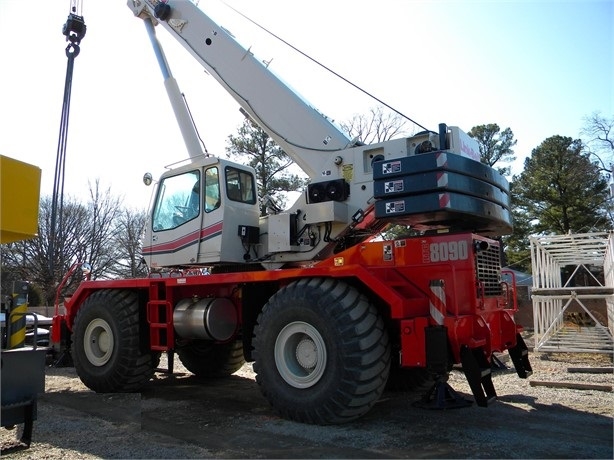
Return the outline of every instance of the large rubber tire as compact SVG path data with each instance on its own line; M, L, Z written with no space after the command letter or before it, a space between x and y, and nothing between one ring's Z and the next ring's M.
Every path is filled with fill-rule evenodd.
M390 365L390 345L382 318L365 296L343 281L326 278L311 278L294 282L281 289L267 302L258 318L253 340L256 378L263 394L282 417L300 422L325 425L349 422L367 413L380 397L385 387Z
M197 340L177 349L177 354L181 362L186 368L189 371L200 378L216 378L228 376L239 370L245 362L242 341L236 341L223 344L216 344L212 342L203 340Z
M99 393L116 392L129 392L138 391L152 377L159 362L160 354L150 351L141 342L138 296L136 292L125 290L100 290L90 295L85 301L76 316L73 330L71 351L77 373L84 384L89 388Z

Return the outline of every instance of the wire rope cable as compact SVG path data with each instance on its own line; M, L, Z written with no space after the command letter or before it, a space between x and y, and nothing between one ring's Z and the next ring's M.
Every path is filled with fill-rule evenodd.
M62 241L63 227L63 217L64 185L70 106L75 58L80 54L80 43L86 32L86 26L82 16L76 14L81 11L82 1L72 0L69 15L62 32L68 42L65 52L67 59L67 64L58 140L52 197L50 223L49 256L49 276L54 277L57 247L56 242Z
M304 57L348 84L369 97L373 99L397 114L413 123L426 131L430 131L430 130L410 117L401 112L382 100L338 73L296 47L277 35L225 2L222 1L226 6L251 23L284 44Z

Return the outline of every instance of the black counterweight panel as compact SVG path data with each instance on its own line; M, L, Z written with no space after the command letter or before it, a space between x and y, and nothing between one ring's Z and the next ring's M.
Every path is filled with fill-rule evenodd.
M468 231L496 236L512 233L512 218L509 210L495 203L475 197L452 192L439 193L435 192L410 196L405 196L375 201L375 218L388 220L392 223L408 225L420 229L448 229L452 231Z
M510 200L509 193L490 183L460 173L443 171L439 170L414 174L381 180L376 180L374 184L374 198L385 198L421 194L431 192L444 192L449 191L462 193L496 203L508 209L510 208Z
M509 186L508 182L499 172L487 165L459 155L440 151L400 158L392 160L377 161L373 165L373 180L386 179L431 171L444 171L455 172L482 180L491 184L501 189L506 192L509 192Z
M511 233L513 228L510 207L509 183L499 172L487 165L459 155L440 151L389 160L378 161L373 164L375 211L375 218L424 230L446 229L452 231L469 231L495 236Z

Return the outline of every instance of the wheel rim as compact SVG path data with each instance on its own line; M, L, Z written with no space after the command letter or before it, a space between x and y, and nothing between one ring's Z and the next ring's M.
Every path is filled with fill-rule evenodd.
M114 346L114 340L112 331L110 325L105 321L98 318L89 323L84 334L84 351L89 362L96 366L102 366L108 362L112 354Z
M275 345L275 361L277 369L284 380L290 385L296 388L308 388L316 384L324 374L327 358L325 344L321 334L310 324L303 322L294 322L285 326L278 335Z

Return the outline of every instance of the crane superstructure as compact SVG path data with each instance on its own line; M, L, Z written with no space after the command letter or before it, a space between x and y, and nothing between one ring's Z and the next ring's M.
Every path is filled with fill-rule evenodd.
M149 232L146 237L145 252L150 266L157 267L197 264L228 263L259 261L276 268L285 263L316 260L330 255L335 245L347 246L363 240L352 231L374 209L373 186L373 164L375 160L412 156L416 150L425 153L438 150L445 150L475 159L480 157L477 143L459 129L443 127L443 133L427 132L417 136L365 146L351 140L332 122L276 77L269 68L238 43L230 33L212 20L190 1L169 3L152 1L129 2L135 15L143 18L160 64L168 92L193 161L204 156L176 84L155 36L154 23L159 23L218 81L239 104L243 112L270 136L308 176L310 183L306 193L301 195L290 209L259 219L260 205L255 187L236 165L211 159L205 160L221 177L228 167L233 174L219 185L234 197L204 214L202 221L192 223L194 228L188 232L181 216L176 216L176 222L182 226L176 231L172 219L157 226L164 228L164 234ZM168 194L153 214L154 219L162 214L168 217L171 209ZM237 245L235 236L221 230L230 225L247 235L243 245ZM496 219L505 224L510 217L502 210L489 218L488 230ZM217 188L209 184L209 207L217 204ZM196 184L198 180L193 174L185 187ZM197 227L210 229L198 236ZM466 228L475 229L475 218ZM187 243L183 237L191 233L192 239ZM462 225L462 219L458 219L456 226ZM433 228L436 222L429 222L428 226ZM193 209L190 218L197 218ZM173 209L179 215L182 209Z
M431 403L450 401L446 376L454 363L461 363L478 404L484 406L497 396L489 374L493 353L509 351L520 378L530 374L527 350L513 317L516 310L514 285L502 282L498 236L512 231L508 183L497 171L479 162L478 144L458 128L440 124L437 132L425 131L413 136L367 145L348 138L337 126L288 87L226 31L189 0L128 0L128 6L146 25L190 159L160 176L145 232L142 252L151 272L147 278L103 281L84 280L54 319L53 342L69 347L81 380L91 389L102 392L138 390L156 371L161 352L175 356L193 373L202 377L234 373L246 361L253 361L258 383L273 407L285 417L309 423L342 423L364 414L377 401L387 384L406 386L420 376L434 376ZM309 185L290 208L262 216L254 169L203 152L186 106L154 33L159 23L237 100L244 114L260 126L308 176ZM373 236L390 222L409 225L423 232L417 237L375 242Z

